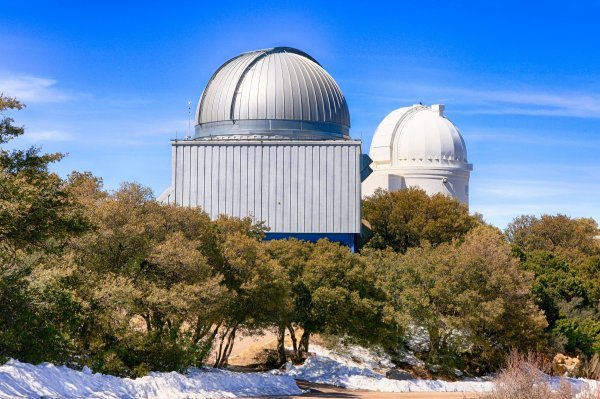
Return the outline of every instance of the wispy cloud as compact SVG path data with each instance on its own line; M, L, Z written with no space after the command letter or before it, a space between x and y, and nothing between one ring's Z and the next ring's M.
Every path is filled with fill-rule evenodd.
M43 130L39 131L33 130L34 131L28 130L26 134L21 137L24 141L36 143L37 142L58 142L73 141L75 137L71 134L63 131L57 130Z
M522 179L484 179L477 180L478 187L477 188L478 193L487 198L493 198L497 199L504 198L508 198L522 200L529 199L544 198L576 194L584 189L590 189L591 187L583 187L581 183L577 182L568 182L552 180Z
M587 148L594 147L600 148L600 135L589 132L591 134L583 134L579 131L567 132L563 131L559 132L550 132L547 130L541 130L514 128L493 128L477 126L471 126L462 132L465 139L469 142L482 142L487 143L494 142L498 143L519 144L534 145L548 147L548 146L565 147L583 147Z
M566 91L543 88L533 88L515 84L512 88L478 88L449 84L433 84L429 83L377 81L370 80L362 83L370 85L370 89L356 93L355 96L366 97L379 101L392 101L404 104L411 104L406 98L427 99L437 102L445 102L453 105L453 113L470 114L522 115L543 116L562 116L600 119L600 93L581 90ZM390 92L390 87L399 93L403 96L385 95ZM371 92L372 88L377 88L377 93Z
M49 78L23 74L17 74L5 72L0 72L0 91L9 96L15 97L26 103L47 102L61 102L70 100L78 96L74 93L68 92L57 87L57 80Z
M531 115L536 116L565 116L587 118L600 118L600 93L557 92L542 90L484 90L455 87L438 88L432 87L427 87L428 92L436 92L452 101L468 104L468 108L456 111L465 114Z
M488 221L500 227L504 227L514 218L523 214L546 214L564 213L574 217L593 217L600 221L600 214L597 207L597 194L600 190L600 180L549 179L529 178L482 178L471 182L472 191L471 200L471 210L483 214Z

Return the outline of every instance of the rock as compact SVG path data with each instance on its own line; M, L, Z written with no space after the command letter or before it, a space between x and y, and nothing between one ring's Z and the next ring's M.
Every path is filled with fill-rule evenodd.
M579 358L575 357L570 357L560 353L559 353L553 358L552 365L552 371L558 375L572 377L576 376L581 362Z
M441 369L441 365L429 364L428 363L427 368L431 373L438 373Z
M412 380L416 378L411 374L405 371L397 369L391 369L386 372L386 378L396 380Z
M405 350L403 349L398 352L400 362L405 363L409 365L414 367L418 367L422 368L426 367L426 363L423 361L417 358L413 352L409 350Z

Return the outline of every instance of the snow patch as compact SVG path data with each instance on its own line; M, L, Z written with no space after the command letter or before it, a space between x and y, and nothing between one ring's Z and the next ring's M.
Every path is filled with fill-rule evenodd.
M440 380L422 380L418 379L404 380L399 380L387 378L377 368L386 363L386 357L374 354L368 354L368 350L363 348L345 349L356 356L351 358L340 354L341 350L332 351L315 345L311 349L316 353L308 358L303 365L295 366L290 363L287 364L285 374L300 380L304 380L315 383L328 384L350 389L386 392L492 392L495 384L487 378L470 378L459 381L452 382ZM576 392L600 392L600 381L582 379L566 378ZM555 389L559 387L561 379L557 377L548 377L549 384ZM365 362L360 360L361 355Z
M281 395L298 395L302 393L291 376L268 373L242 373L211 369L190 369L186 375L174 372L154 373L137 379L121 378L92 372L87 368L80 372L64 366L57 366L47 363L36 365L11 360L0 367L0 398L6 399L39 397L68 399L85 397L93 399L174 398L199 399Z
M315 355L308 358L302 366L295 366L288 364L286 374L295 378L321 384L328 384L350 389L355 389L388 392L490 392L493 386L491 382L479 380L468 380L457 382L450 382L438 380L397 380L389 379L367 367L360 367L355 365L345 364L325 356Z
M378 350L368 349L355 345L342 346L341 345L334 349L329 349L319 345L311 345L310 352L316 355L328 358L343 364L354 366L359 368L382 369L389 369L395 367L390 358L383 350Z

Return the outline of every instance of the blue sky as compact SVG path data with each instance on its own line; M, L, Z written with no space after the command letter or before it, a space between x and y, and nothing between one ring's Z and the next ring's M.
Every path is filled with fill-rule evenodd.
M41 145L45 151L65 151L70 155L54 168L63 176L72 170L88 170L104 178L106 187L113 190L123 181L137 181L151 187L158 196L170 183L170 139L187 131L187 101L197 102L207 80L224 61L244 51L281 45L300 48L315 57L334 77L347 97L352 121L351 136L362 139L367 152L374 129L386 114L396 108L415 103L445 103L447 116L462 130L474 168L471 178L471 211L482 213L486 220L502 228L519 214L564 213L575 217L590 216L600 220L600 57L600 1L548 2L333 2L125 2L2 2L0 16L0 91L20 97L28 107L13 116L27 127L27 134L14 145Z

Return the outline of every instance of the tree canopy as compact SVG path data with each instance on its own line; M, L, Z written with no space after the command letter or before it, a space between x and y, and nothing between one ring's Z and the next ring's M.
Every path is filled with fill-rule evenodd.
M519 255L523 268L534 273L535 279L532 289L538 305L545 313L548 323L548 330L553 340L553 346L558 350L590 356L600 351L600 242L597 238L598 234L598 226L595 220L590 218L571 218L565 215L543 215L539 217L524 215L517 218L507 227L505 234L513 245L513 251Z
M415 187L395 192L378 191L363 202L363 215L372 235L359 254L326 239L313 243L293 239L264 241L266 226L252 219L221 216L213 221L202 209L160 204L150 189L134 182L124 183L115 192L104 189L102 179L87 172L74 172L62 179L50 167L62 158L61 153L45 154L37 146L21 150L7 149L5 144L26 131L9 114L24 107L18 100L0 94L0 329L0 356L31 362L51 361L118 375L141 376L152 370L177 370L207 364L211 352L213 366L226 367L237 335L278 331L277 366L289 359L283 343L287 331L292 334L293 360L300 361L310 349L310 338L316 334L341 337L343 341L382 347L395 357L417 337L428 343L416 355L451 372L457 367L476 374L496 369L510 349L560 351L589 356L600 351L600 253L597 224L593 219L571 218L564 215L522 216L511 222L504 234L485 224L458 201L442 195L430 196ZM298 343L295 336L296 329L303 331Z
M481 371L495 367L501 363L503 355L512 348L525 348L540 340L542 330L546 325L543 315L537 308L530 293L532 274L521 271L516 259L512 256L510 247L498 231L491 227L481 226L468 233L462 245L444 243L434 247L429 245L409 249L404 255L390 251L367 251L363 254L365 261L377 269L381 283L387 293L398 319L407 328L409 341L411 330L426 337L429 347L423 349L430 361L435 363Z
M425 240L434 246L457 239L463 238L467 232L481 223L477 217L469 215L468 208L456 200L442 194L428 196L424 190L413 187L407 189L389 192L378 189L374 194L363 201L363 217L373 235L365 245L370 248L381 249L390 248L398 252L405 252L408 248L417 247Z

